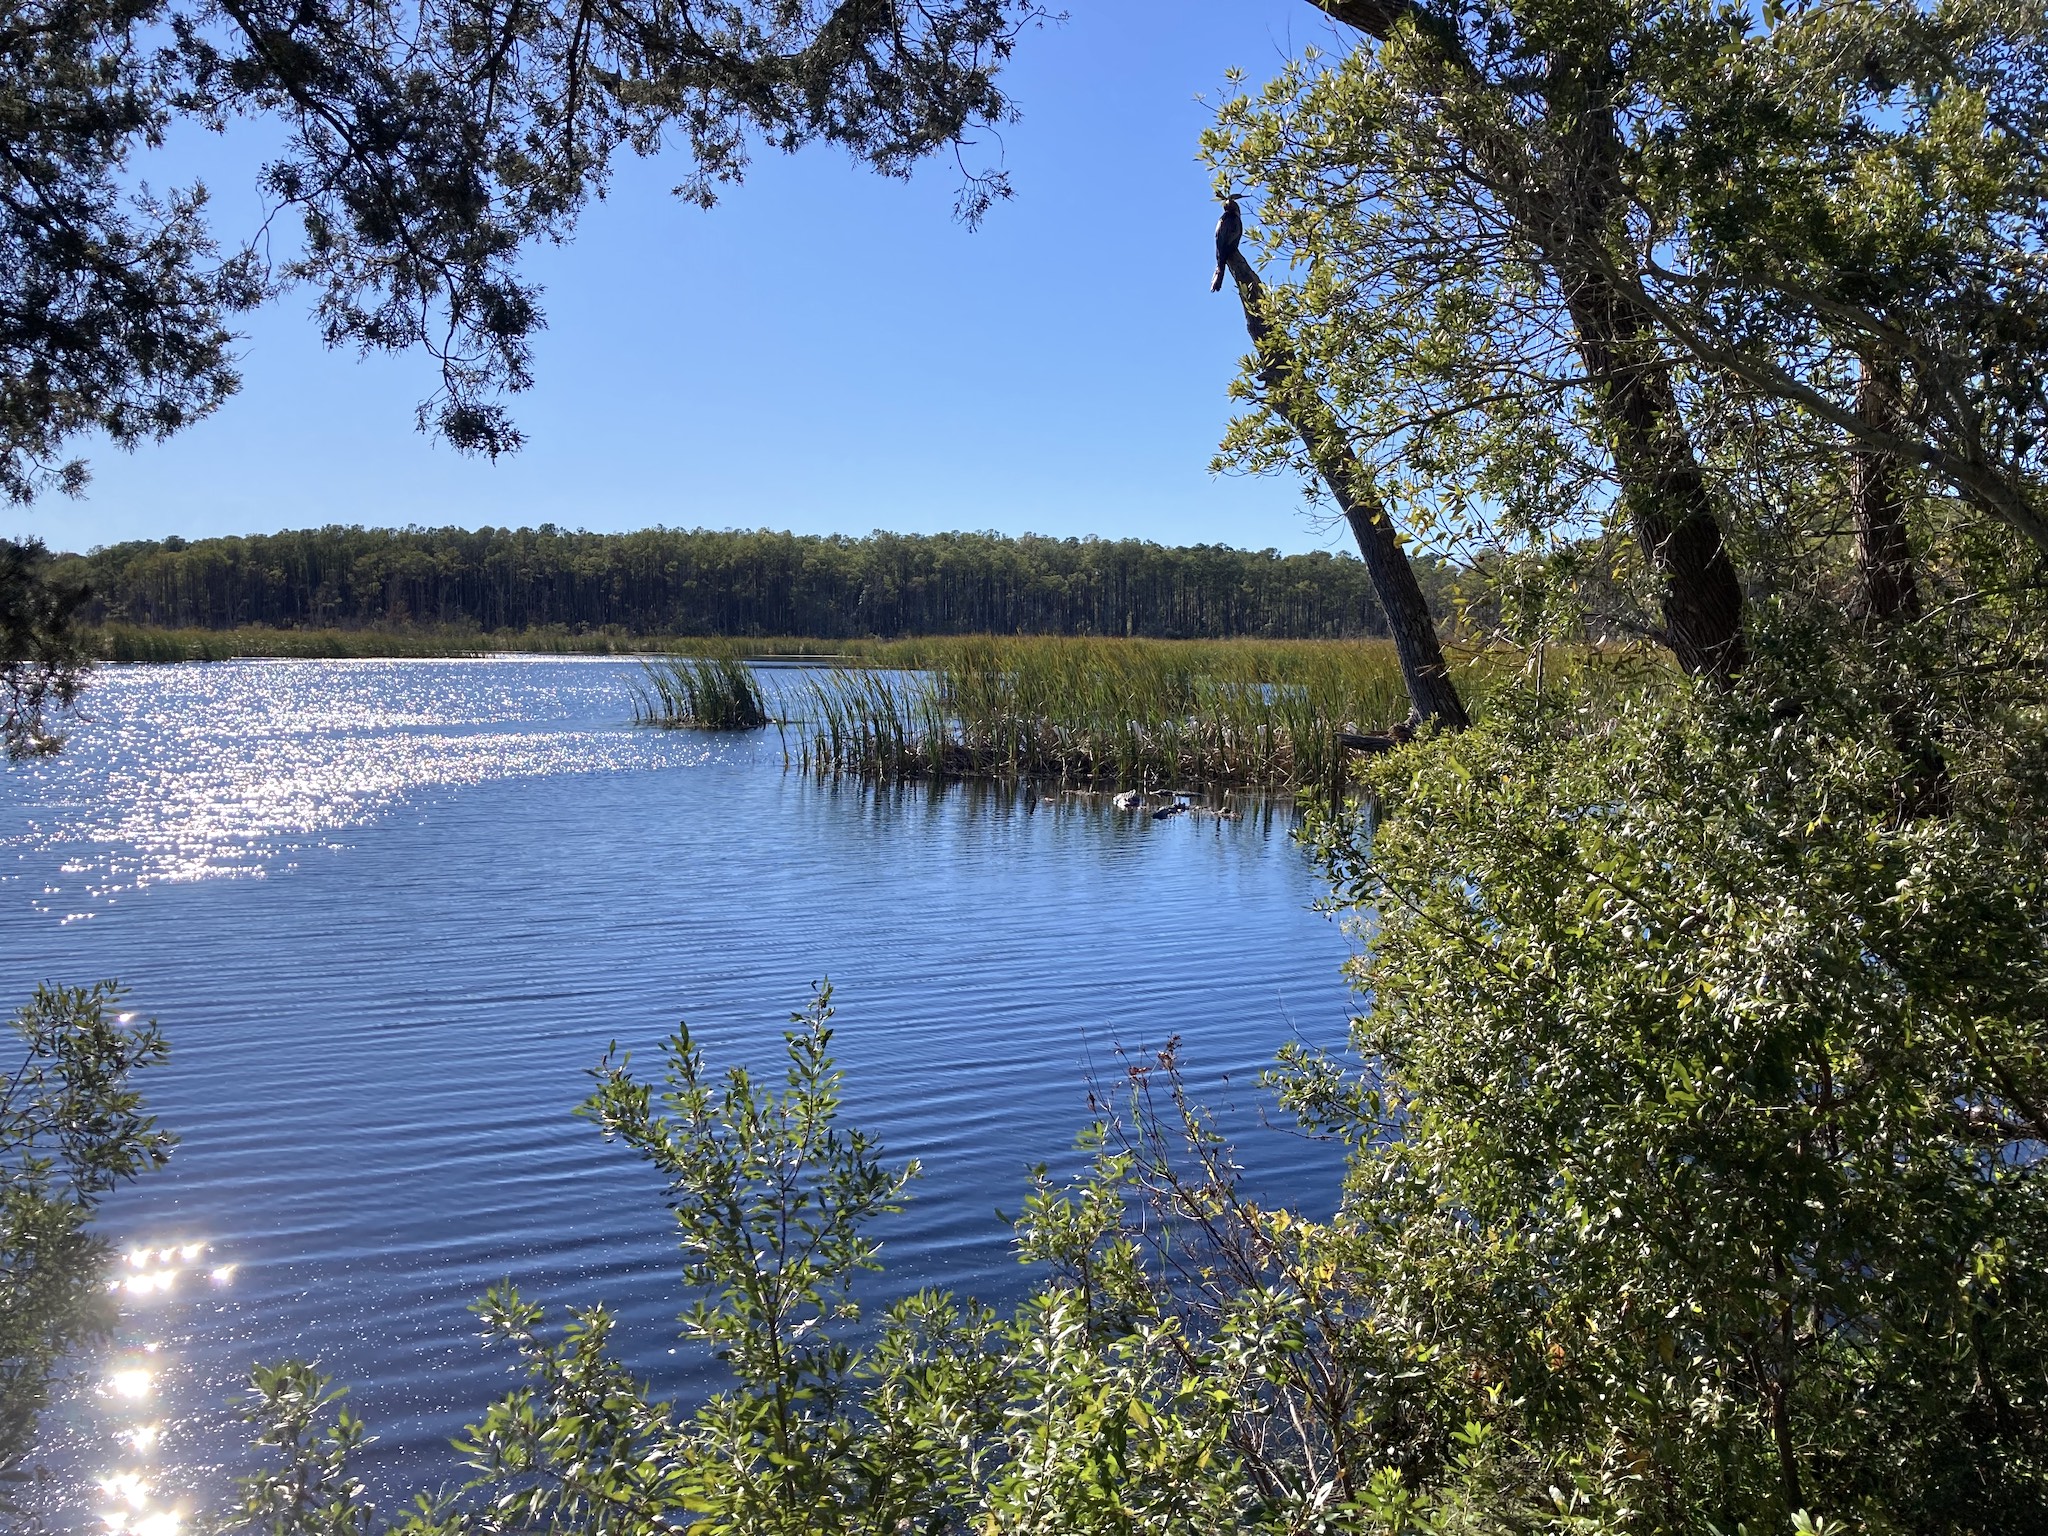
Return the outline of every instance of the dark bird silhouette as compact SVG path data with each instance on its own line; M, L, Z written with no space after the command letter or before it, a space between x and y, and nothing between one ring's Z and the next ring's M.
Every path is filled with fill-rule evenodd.
M1216 264L1211 287L1212 293L1220 291L1230 259L1236 254L1243 230L1242 216L1237 195L1228 195L1224 201L1224 208L1215 229Z

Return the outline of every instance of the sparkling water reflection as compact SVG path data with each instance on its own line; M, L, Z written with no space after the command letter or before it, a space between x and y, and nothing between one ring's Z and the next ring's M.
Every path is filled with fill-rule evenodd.
M467 662L263 663L107 671L68 753L0 780L0 954L10 1003L38 982L123 978L133 1011L162 1021L174 1054L148 1085L152 1104L183 1139L169 1168L109 1204L122 1332L44 1423L61 1529L168 1530L221 1497L246 1461L233 1405L253 1363L298 1355L335 1374L376 1436L361 1469L385 1495L459 1474L447 1441L507 1379L505 1361L477 1345L469 1303L501 1277L555 1307L604 1299L620 1315L619 1344L660 1391L687 1395L705 1383L705 1362L674 1346L676 1261L658 1186L572 1114L591 1065L615 1039L648 1066L679 1015L717 1061L773 1062L787 1015L824 975L835 982L848 1115L926 1169L911 1210L885 1227L883 1295L931 1283L1002 1299L1022 1283L994 1210L1015 1207L1030 1162L1061 1159L1086 1116L1089 1076L1116 1073L1115 1047L1180 1039L1198 1086L1242 1128L1247 1160L1271 1186L1326 1201L1335 1186L1328 1151L1259 1126L1251 1077L1290 1033L1333 1041L1344 1030L1343 935L1309 909L1318 888L1281 807L1157 822L1114 812L1106 798L822 782L784 771L775 731L728 738L629 727L630 662L521 658Z
M90 694L76 752L17 770L8 803L12 846L62 852L57 880L38 891L45 912L63 895L76 905L68 920L90 918L105 900L152 883L267 873L313 850L340 848L337 836L371 821L411 794L512 778L622 771L701 756L701 742L674 734L536 728L535 718L580 705L617 712L618 663L556 664L544 678L523 658L417 664L330 662L107 669Z

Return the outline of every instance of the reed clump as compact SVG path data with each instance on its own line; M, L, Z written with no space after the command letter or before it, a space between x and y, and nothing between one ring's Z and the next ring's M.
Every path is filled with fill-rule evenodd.
M1391 646L1381 643L1304 645L985 637L925 646L921 667L845 670L810 676L792 698L801 716L786 728L785 751L802 768L883 778L1028 778L1107 787L1158 788L1200 784L1280 789L1333 784L1343 768L1339 733L1404 717L1408 706Z
M769 717L762 691L750 667L738 657L730 654L704 657L666 656L643 662L644 678L636 685L634 707L635 722L665 728L693 728L723 730L751 730L767 726Z

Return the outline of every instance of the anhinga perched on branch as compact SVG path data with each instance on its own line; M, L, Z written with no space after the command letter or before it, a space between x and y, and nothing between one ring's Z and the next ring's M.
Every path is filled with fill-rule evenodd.
M1265 314L1263 280L1239 248L1243 227L1238 195L1228 194L1215 234L1217 266L1211 292L1220 291L1226 271L1234 278L1255 357L1262 404L1292 428L1350 526L1388 624L1413 708L1409 721L1385 733L1341 733L1342 744L1357 750L1385 751L1407 741L1424 721L1446 730L1465 729L1470 720L1446 665L1435 623L1393 521L1368 468L1360 463L1336 418L1300 368L1285 331L1272 325Z
M1211 288L1212 293L1220 291L1231 259L1237 252L1242 237L1243 225L1238 196L1231 194L1224 198L1225 207L1215 229L1216 263Z

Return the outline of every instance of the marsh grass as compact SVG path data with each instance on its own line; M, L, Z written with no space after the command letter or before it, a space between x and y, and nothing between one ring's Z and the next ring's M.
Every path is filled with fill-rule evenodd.
M648 723L746 728L769 723L767 700L746 661L801 661L809 665L776 690L786 759L808 769L881 779L1046 779L1099 788L1233 787L1279 789L1332 785L1343 766L1340 731L1383 729L1409 713L1391 643L1383 641L1169 640L973 636L876 639L640 636L618 631L419 629L367 630L170 630L114 625L96 631L97 653L110 661L173 662L251 657L445 657L512 652L652 657L635 701L636 718ZM1597 694L1666 669L1651 653L1558 648L1548 653L1547 678L1590 685ZM1535 669L1521 652L1479 650L1452 660L1459 686L1475 709L1500 687L1526 685Z
M243 659L407 659L458 658L504 654L627 656L656 654L765 656L866 654L896 642L848 642L787 637L734 640L717 637L633 634L621 629L573 631L563 627L486 631L460 626L341 629L250 626L222 630L106 624L87 631L87 643L97 659L119 663L173 663Z
M1195 643L1041 638L1008 640L924 642L899 665L841 670L810 677L795 696L799 717L785 731L785 752L798 767L881 778L1027 778L1106 787L1160 789L1198 785L1287 788L1334 783L1343 763L1338 732L1405 717L1408 707L1390 645L1376 644Z
M1183 641L970 637L875 644L850 667L810 675L790 695L783 751L793 766L887 780L918 778L1040 780L1103 788L1161 790L1182 788L1331 789L1343 783L1347 759L1341 733L1380 730L1408 717L1409 703L1391 642ZM1551 686L1570 680L1591 695L1636 686L1658 669L1639 654L1553 648L1546 661ZM1535 668L1520 651L1467 652L1451 662L1461 690L1476 710L1502 688L1531 686Z
M117 663L174 663L244 659L397 659L462 658L498 654L735 656L773 661L796 660L911 667L928 665L983 637L937 637L900 639L775 636L734 637L639 634L616 628L573 631L561 626L488 631L465 626L418 626L379 628L282 628L252 625L229 629L171 628L110 623L85 630L87 646L98 660Z
M635 684L634 722L666 728L694 728L724 730L762 729L770 722L763 695L750 667L733 654L704 657L667 656L643 662L644 677Z

